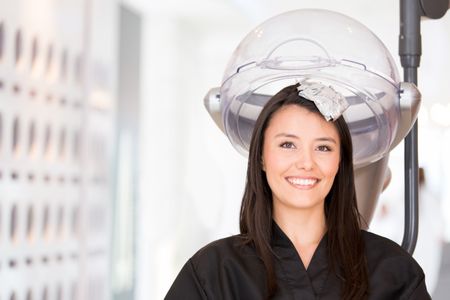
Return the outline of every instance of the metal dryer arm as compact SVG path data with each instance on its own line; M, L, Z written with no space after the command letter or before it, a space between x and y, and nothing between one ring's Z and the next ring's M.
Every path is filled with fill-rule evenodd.
M413 83L417 86L417 70L420 64L421 48L420 23L421 16L434 19L438 19L444 16L450 5L449 0L400 0L400 22L399 53L402 66L404 70L404 76L403 81ZM404 149L405 177L405 223L402 247L411 254L413 253L416 245L418 230L418 138L417 121L405 139Z

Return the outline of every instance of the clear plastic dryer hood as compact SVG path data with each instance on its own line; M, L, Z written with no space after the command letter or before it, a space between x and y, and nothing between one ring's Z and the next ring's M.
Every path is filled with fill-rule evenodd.
M218 126L222 129L236 149L245 156L248 152L249 144L255 122L262 108L271 96L285 86L299 82L320 82L331 86L345 96L350 105L344 113L344 117L350 129L354 148L354 162L355 168L363 167L379 160L404 138L414 122L416 118L420 102L420 93L413 84L400 82L398 72L393 59L386 47L370 30L360 23L344 15L326 10L307 9L291 11L269 19L254 29L243 39L234 52L224 73L221 87L211 89L205 98L205 105Z

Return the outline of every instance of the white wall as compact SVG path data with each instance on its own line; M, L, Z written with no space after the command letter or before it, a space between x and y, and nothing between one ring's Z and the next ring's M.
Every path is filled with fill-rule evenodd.
M244 180L246 162L231 146L224 135L213 124L203 106L203 98L209 88L220 85L222 73L230 54L241 36L240 28L250 29L244 18L226 5L201 13L165 10L148 10L144 20L143 55L143 75L141 144L141 172L142 176L139 209L138 266L137 299L162 299L180 267L194 251L209 241L237 232L239 203ZM227 24L232 17L235 21L233 27Z

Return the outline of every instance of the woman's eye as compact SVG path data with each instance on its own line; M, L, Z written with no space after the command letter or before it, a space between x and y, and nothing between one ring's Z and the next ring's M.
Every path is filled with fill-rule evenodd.
M326 152L331 151L331 148L330 147L325 145L322 145L316 148L320 151Z
M283 148L291 149L295 148L295 145L291 142L284 142L279 146Z

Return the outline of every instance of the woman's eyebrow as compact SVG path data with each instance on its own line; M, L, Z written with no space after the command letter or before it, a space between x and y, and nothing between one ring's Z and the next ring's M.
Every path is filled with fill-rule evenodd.
M299 139L299 137L297 135L288 133L280 133L276 135L275 134L275 138L281 137L285 137Z
M297 135L288 133L280 133L275 135L275 138L279 138L279 137L299 139L299 138ZM318 141L322 141L329 142L336 144L337 144L336 140L334 138L330 137L320 137L314 140Z
M336 140L330 137L322 137L315 139L318 141L324 141L331 142L335 144L337 144Z

